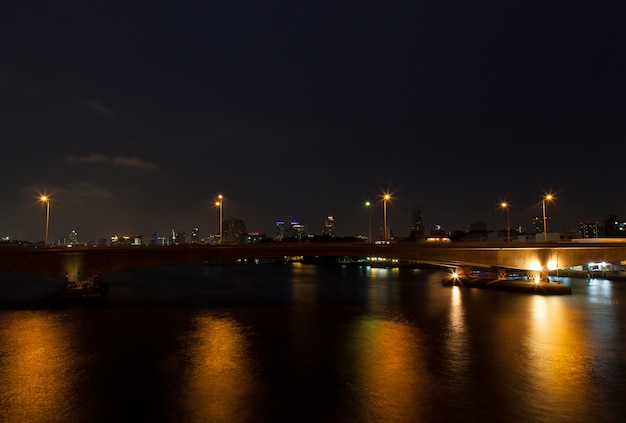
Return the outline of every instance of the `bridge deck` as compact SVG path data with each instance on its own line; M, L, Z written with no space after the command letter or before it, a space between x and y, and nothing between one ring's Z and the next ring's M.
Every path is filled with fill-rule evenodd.
M532 271L563 269L592 262L613 262L626 260L626 244L604 243L407 243L380 245L365 243L306 243L266 243L229 246L225 245L211 246L189 245L165 247L127 247L31 248L0 248L0 272L12 272L56 276L68 275L69 280L78 280L81 275L100 274L137 268L218 260L280 258L287 256L330 257L383 257L451 267L494 267Z

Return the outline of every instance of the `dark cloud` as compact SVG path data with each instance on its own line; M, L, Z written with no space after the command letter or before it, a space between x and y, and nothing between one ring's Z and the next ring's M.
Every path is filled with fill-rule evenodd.
M103 116L112 120L117 121L121 119L118 113L110 108L98 102L91 101L87 103L87 104L90 109L99 114Z
M91 154L91 155L79 157L68 155L66 157L68 163L105 164L103 165L130 167L141 169L148 169L153 170L158 168L155 164L136 157L121 157L123 156L108 157L102 154Z

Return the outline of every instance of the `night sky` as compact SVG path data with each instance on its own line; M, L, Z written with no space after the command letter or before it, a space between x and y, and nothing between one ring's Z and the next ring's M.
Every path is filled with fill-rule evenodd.
M73 1L21 2L1 8L0 23L0 135L2 150L0 235L17 239L44 240L45 207L36 200L40 193L51 194L55 237L65 236L74 228L83 242L125 234L150 238L153 232L185 231L200 227L201 236L216 232L218 216L214 203L219 192L225 194L224 218L242 218L249 230L272 235L275 220L296 220L307 225L309 232L320 235L326 215L334 215L338 236L368 234L368 214L363 201L372 200L371 217L375 235L382 224L382 194L389 191L388 223L397 238L409 235L412 208L420 206L427 232L437 224L451 231L482 220L489 229L506 227L506 213L497 206L502 199L510 202L510 224L531 230L531 217L542 215L541 197L550 191L557 197L546 206L553 231L576 229L581 221L601 221L612 214L626 219L623 156L626 122L626 3L495 1L225 1L147 2Z

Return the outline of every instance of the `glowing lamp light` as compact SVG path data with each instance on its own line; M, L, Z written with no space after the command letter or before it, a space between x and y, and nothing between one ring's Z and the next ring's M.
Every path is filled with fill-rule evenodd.
M557 268L557 264L555 260L551 260L548 264L547 266L548 270L556 270Z
M543 269L541 263L539 262L540 261L536 259L532 261L529 266L529 270L535 271L539 271Z

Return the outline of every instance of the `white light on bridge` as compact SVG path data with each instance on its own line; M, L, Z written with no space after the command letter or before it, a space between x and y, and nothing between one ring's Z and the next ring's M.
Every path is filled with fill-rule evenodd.
M556 260L553 260L549 261L547 266L548 270L556 270L557 268L557 264Z
M536 271L541 271L543 268L539 260L536 259L532 261L531 262L529 266L529 270Z

